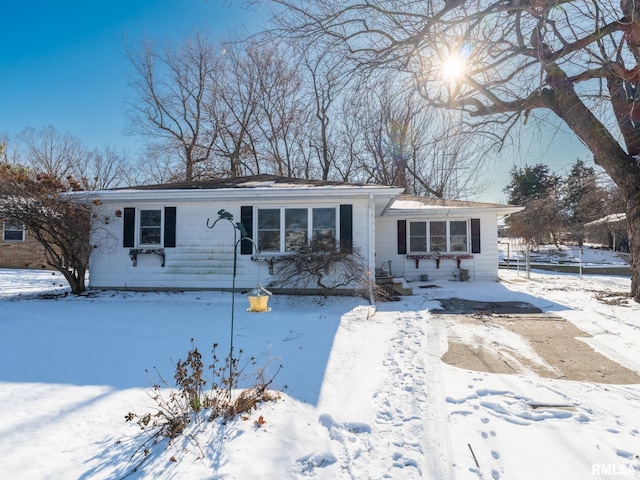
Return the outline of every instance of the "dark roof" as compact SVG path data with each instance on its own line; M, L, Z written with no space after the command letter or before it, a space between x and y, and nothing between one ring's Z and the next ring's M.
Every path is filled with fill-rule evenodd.
M282 185L306 187L349 186L363 186L366 184L358 183L351 183L332 181L305 179L301 179L264 174L258 175L230 178L220 178L205 180L149 185L144 185L112 189L115 190L208 190L221 189L244 188L242 189L264 187L270 185Z

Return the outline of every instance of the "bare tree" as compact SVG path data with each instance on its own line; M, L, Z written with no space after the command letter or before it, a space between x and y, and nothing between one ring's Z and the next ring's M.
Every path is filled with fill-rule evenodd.
M336 161L337 149L332 123L337 117L335 105L347 83L347 79L339 58L327 51L318 51L308 50L304 52L303 61L309 76L309 108L315 119L310 138L310 147L318 162L322 179L327 180Z
M306 177L307 171L301 147L304 143L300 138L306 136L307 118L303 96L303 78L295 60L294 51L276 42L262 41L260 47L255 46L247 53L258 68L258 93L257 126L259 137L256 142L258 162L265 168L280 175L294 177Z
M31 127L25 129L18 135L18 141L21 152L21 163L46 174L61 178L71 175L83 161L86 154L86 148L78 138L72 134L59 132L54 126L49 125L38 130Z
M407 193L444 198L456 198L476 194L484 188L484 183L478 179L484 159L464 135L460 135L458 126L447 113L431 108L420 101L415 91L401 90L386 82L380 82L376 85L356 82L358 87L353 89L347 102L349 106L344 123L343 141L347 141L346 151L351 153L350 158L356 158L361 181L406 187ZM362 144L358 151L350 137L352 131Z
M230 40L224 45L222 60L222 68L210 74L212 92L215 92L215 99L209 105L208 113L218 125L219 133L214 146L215 152L218 157L226 159L227 164L221 166L224 175L237 178L248 170L255 174L260 173L260 164L256 161L255 138L257 132L260 66L247 53L253 46L243 44L239 41Z
M0 163L15 164L19 163L18 160L18 153L16 149L12 147L12 143L10 140L10 135L5 132L0 132Z
M215 118L208 113L215 94L209 80L219 72L218 51L206 34L196 32L179 45L160 48L150 41L143 42L139 50L126 46L125 51L131 67L128 78L136 97L128 100L128 112L132 133L145 136L163 150L178 158L184 169L184 180L190 181L202 175L198 168L210 159L218 133L218 126Z
M611 177L625 196L632 262L632 297L640 302L640 121L640 65L640 3L630 0L613 3L607 0L516 1L510 0L428 0L361 2L345 2L338 0L321 0L311 3L300 0L270 0L281 10L275 20L284 34L309 42L328 37L339 45L348 58L372 74L393 71L409 74L426 103L434 106L461 111L489 134L503 140L513 126L535 119L538 111L551 113L563 121L591 151L596 161Z
M50 125L38 130L31 128L24 129L11 143L11 150L12 164L24 166L31 170L60 179L73 176L75 182L85 190L94 190L121 186L127 183L131 175L131 168L125 155L111 148L89 150L77 137L69 133L60 132L54 126Z
M78 179L84 189L89 190L98 190L112 188L132 184L132 167L128 162L125 154L117 152L114 148L106 147L103 149L85 150L84 155L81 156L72 171L72 176Z

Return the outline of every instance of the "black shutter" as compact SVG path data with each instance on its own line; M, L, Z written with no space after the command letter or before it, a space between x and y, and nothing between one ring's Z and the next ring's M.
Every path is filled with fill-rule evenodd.
M165 207L164 235L164 247L176 247L176 207Z
M253 239L253 206L241 206L240 220L245 229L247 233L247 237ZM249 241L242 241L240 247L240 253L242 254L249 255L253 253L253 244Z
M340 246L342 252L349 253L353 253L353 208L351 204L345 204L340 206Z
M407 242L406 238L407 230L406 220L397 220L397 254L407 254Z
M480 229L480 219L471 219L471 253L481 253Z
M131 248L135 246L135 208L124 208L123 237L123 247L127 248Z

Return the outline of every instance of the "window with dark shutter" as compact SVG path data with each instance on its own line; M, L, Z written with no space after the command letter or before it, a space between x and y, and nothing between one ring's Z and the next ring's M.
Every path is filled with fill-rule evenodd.
M406 220L397 220L397 254L407 254L407 229Z
M253 239L253 206L241 206L240 220L245 229L247 233L247 237ZM251 255L253 252L253 246L251 242L247 241L242 241L240 247L240 253L246 255Z
M135 246L135 208L124 208L123 225L123 247L127 248L131 248Z
M348 253L353 253L353 208L351 204L345 204L340 206L340 247L343 252Z
M481 253L481 246L480 225L480 219L471 219L471 253Z
M176 247L176 207L165 207L164 234L164 247Z

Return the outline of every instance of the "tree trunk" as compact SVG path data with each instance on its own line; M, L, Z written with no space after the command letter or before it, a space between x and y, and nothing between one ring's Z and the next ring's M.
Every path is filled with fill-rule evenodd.
M605 127L584 104L577 95L573 85L564 72L555 65L551 64L547 69L549 76L548 82L553 86L553 90L544 90L542 96L546 99L548 107L557 114L593 153L595 162L603 168L620 189L625 198L627 207L628 237L630 246L632 279L631 295L634 300L640 303L640 168L636 159L623 150L618 142Z
M50 263L50 265L63 274L69 285L71 289L71 293L74 295L78 295L86 291L85 278L86 274L86 270L83 269L79 270L70 270L63 266L58 265L54 265Z
M627 202L627 217L629 245L631 256L631 270L632 274L631 281L631 296L636 302L640 302L640 189L637 189L635 192L626 194Z

